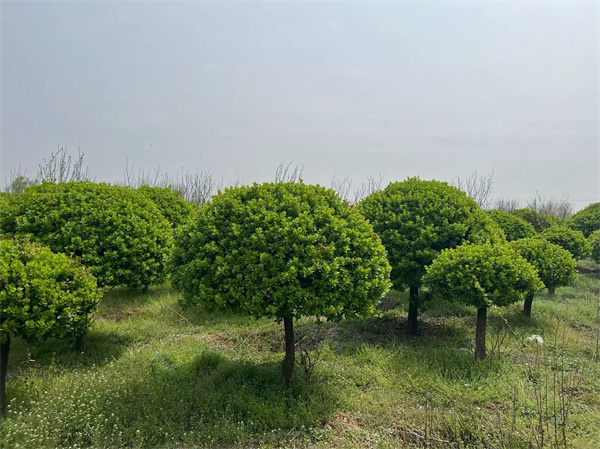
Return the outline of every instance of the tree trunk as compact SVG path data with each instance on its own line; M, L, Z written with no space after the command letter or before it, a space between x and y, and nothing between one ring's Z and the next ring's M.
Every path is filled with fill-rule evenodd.
M285 350L286 352L285 357L282 363L282 373L284 378L287 385L289 385L294 373L295 359L295 341L293 325L293 317L285 317L284 320L285 342Z
M486 358L486 335L487 313L487 307L484 307L477 309L476 337L475 354L475 360L482 360Z
M534 294L532 293L528 293L525 298L524 303L524 307L523 311L526 316L531 316L532 301L533 301Z
M408 335L416 335L418 330L418 322L417 320L418 314L419 296L418 298L419 290L419 286L409 286L409 298L408 323Z
M6 341L0 345L0 411L4 410L6 405L5 394L5 387L7 371L8 364L8 360L10 344L10 336L7 332Z
M551 297L555 296L556 287L554 286L549 286L548 289L549 294Z
M75 351L79 352L83 352L85 348L86 342L86 335L84 332L83 334L77 335L75 338Z
M145 286L143 286L141 290L142 293L148 293L149 289L149 286L147 285Z

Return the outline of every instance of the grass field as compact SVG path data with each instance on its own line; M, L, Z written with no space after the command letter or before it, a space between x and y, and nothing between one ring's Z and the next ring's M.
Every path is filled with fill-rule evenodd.
M177 295L167 286L152 289L146 294L117 288L105 294L96 323L89 334L85 353L75 353L70 341L49 341L32 348L16 339L11 348L7 390L10 406L0 422L0 444L2 448L47 448L80 447L109 448L278 447L519 448L562 447L588 449L600 448L600 357L597 350L600 333L600 281L596 272L587 265L574 286L558 289L555 299L542 292L535 297L531 320L520 314L521 304L489 311L487 361L473 362L475 309L431 300L421 315L421 336L409 338L405 333L407 294L395 291L384 300L382 317L318 325L314 320L303 320L295 326L304 344L313 343L321 351L309 382L301 364L290 388L286 388L281 376L283 326L270 320L212 312L197 308L182 311L177 304ZM545 341L541 344L528 337L539 335Z

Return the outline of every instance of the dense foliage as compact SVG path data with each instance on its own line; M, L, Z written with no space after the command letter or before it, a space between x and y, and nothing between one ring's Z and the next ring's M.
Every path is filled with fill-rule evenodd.
M524 294L530 291L535 291L544 287L535 270L525 259L507 246L497 245L472 245L468 244L452 249L444 250L436 260L428 267L424 282L431 290L433 294L447 300L464 302L477 308L493 306L506 306L522 299Z
M373 312L375 306L387 290L389 265L385 259L385 249L367 221L340 200L333 191L317 186L293 183L263 184L227 189L202 208L194 221L178 234L174 251L172 284L183 293L184 304L213 303L221 308L243 310L257 317L265 316L281 319L287 316L323 316L331 320Z
M523 208L521 209L517 209L510 212L511 214L524 220L533 226L536 232L541 232L546 229L553 225L552 220L545 216L539 213L527 208Z
M177 235L172 264L172 285L183 293L183 304L210 304L223 309L242 310L256 317L271 317L285 322L287 344L292 319L307 316L325 317L333 320L372 313L389 286L389 267L383 246L369 223L354 209L344 204L334 191L322 187L297 183L267 183L228 189L214 197Z
M486 245L463 245L453 249L444 250L427 269L424 281L433 295L447 300L461 302L476 307L478 312L475 359L485 358L485 325L487 308L491 306L505 306L523 299L525 295L544 287L534 267L514 251L505 245Z
M395 288L400 289L411 286L420 286L422 277L425 273L425 268L435 259L442 249L454 247L462 243L475 223L474 216L478 208L477 204L462 191L443 182L421 180L417 178L410 178L402 182L391 183L383 190L374 193L359 203L358 208L372 224L374 229L381 237L382 241L388 252L388 258L392 267L391 279Z
M52 251L64 253L77 258L92 271L100 286L111 286L126 285L132 287L143 287L164 282L167 257L172 247L172 229L153 202L139 192L128 188L88 182L50 183L45 182L27 189L20 195L12 195L0 214L0 231L8 236L26 237L47 245Z
M416 178L410 178L402 182L391 183L383 190L373 193L360 202L358 208L372 224L375 231L379 234L388 254L388 259L392 267L391 279L396 289L411 288L411 300L409 306L409 332L413 334L417 331L417 312L419 305L418 292L426 267L431 264L443 249L455 247L466 241L472 240L483 243L488 238L503 240L504 238L498 228L479 208L476 202L459 189L435 180L427 181Z
M6 239L0 239L0 331L0 341L3 341L7 334L18 335L28 341L33 342L52 337L64 337L81 333L89 327L92 317L100 298L95 279L84 266L63 254L56 254L41 245L24 241L17 241Z
M564 226L552 226L541 233L537 236L557 245L570 252L575 259L578 260L584 259L590 255L590 247L588 242L582 233Z
M53 337L57 338L82 335L90 325L91 320L100 298L95 278L77 262L62 254L54 254L47 248L38 244L4 239L0 239L0 344L2 348L0 356L2 395L4 400L4 379L8 357L8 349L11 336L18 336L28 341L33 342Z
M580 231L588 238L593 232L600 230L600 202L598 203L594 203L589 205L585 208L573 215L569 221L569 225L572 229Z
M469 230L464 239L464 242L476 244L504 244L507 240L504 232L500 226L483 210L476 210L469 224Z
M536 234L534 227L529 223L521 218L517 217L517 216L501 210L491 210L486 213L496 222L503 231L508 241L512 241L525 238L532 237Z
M148 197L157 206L161 213L170 223L173 228L176 228L188 220L195 209L190 203L186 201L176 192L169 188L157 187L142 185L137 189Z
M568 285L575 280L577 274L576 267L576 262L570 252L557 245L542 239L537 239L529 238L514 241L509 243L509 246L536 268L539 276L546 288Z
M591 257L596 263L600 263L600 230L594 232L589 236L588 240L590 247L591 253Z
M576 262L570 252L558 246L543 239L528 238L514 241L509 244L509 246L536 268L538 275L546 288L553 295L556 287L569 285L574 281L577 275L576 266ZM525 298L524 311L526 315L531 315L531 305L533 298L533 291Z

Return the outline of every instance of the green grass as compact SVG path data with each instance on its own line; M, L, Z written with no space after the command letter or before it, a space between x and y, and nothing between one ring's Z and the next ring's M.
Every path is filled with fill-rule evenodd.
M74 352L70 341L49 341L32 348L16 338L11 348L7 393L11 405L0 422L0 448L32 447L160 448L227 447L527 448L538 447L540 410L536 403L536 390L550 405L541 412L546 447L562 447L562 427L554 422L554 392L569 400L566 434L568 448L600 448L600 358L596 352L600 325L600 281L597 273L580 274L574 286L558 289L554 299L544 292L536 295L530 320L522 315L519 303L505 309L490 309L488 327L488 360L477 363L473 361L475 309L434 300L427 303L420 318L421 336L411 337L405 333L407 293L394 291L384 302L381 317L323 324L320 332L327 336L310 383L300 365L290 388L285 387L281 374L283 327L273 321L194 308L183 311L177 306L177 295L167 286L156 288L145 294L118 288L106 294L83 354ZM296 324L297 333L309 339L317 333L317 322L306 319ZM541 345L526 339L535 333L545 340Z

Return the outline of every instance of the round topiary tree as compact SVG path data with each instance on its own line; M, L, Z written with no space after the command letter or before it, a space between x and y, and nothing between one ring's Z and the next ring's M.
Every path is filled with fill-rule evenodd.
M556 287L568 285L574 281L577 275L576 266L576 262L570 252L554 244L542 239L529 238L514 241L509 243L509 246L536 268L538 275L546 288L547 288L552 296ZM524 305L524 312L526 316L531 316L531 309L534 293L530 291L525 298Z
M344 204L334 191L319 186L279 182L225 189L201 208L195 218L178 232L172 260L172 285L182 293L182 305L205 304L225 309L244 311L255 317L270 317L284 322L286 355L282 365L283 377L289 382L293 375L295 360L293 320L305 316L324 317L331 320L370 314L389 287L389 265L385 256L385 249L369 223L354 209Z
M552 226L535 237L544 239L559 246L564 249L570 252L575 260L580 260L590 256L590 247L588 242L582 233L564 226Z
M600 229L600 202L596 203L592 203L572 216L568 222L568 226L573 229L582 232L585 237L589 237L594 232Z
M447 300L462 302L476 307L477 311L475 361L486 358L486 346L485 341L487 317L487 308L493 305L505 306L520 300L526 295L543 287L534 267L506 245L475 245L469 244L452 249L444 250L427 269L424 282L433 294Z
M591 253L591 257L595 262L600 264L600 230L594 232L589 236L588 241L590 247Z
M417 319L419 303L419 291L426 266L430 265L443 249L455 247L471 239L482 242L489 237L488 232L498 229L490 218L481 211L476 202L467 196L463 191L444 182L419 180L419 178L410 178L402 182L391 183L383 190L374 193L362 200L358 206L359 211L368 219L381 239L388 252L388 259L392 267L391 278L394 288L399 289L409 288L408 332L413 335L417 333Z
M141 193L129 188L86 182L46 183L28 188L21 194L12 196L0 215L0 232L8 236L23 237L45 244L54 252L60 252L79 259L97 277L99 286L114 286L145 287L163 282L166 275L166 262L172 247L173 231L154 203Z
M174 229L181 225L190 218L195 209L190 203L186 201L176 192L169 188L155 187L143 185L137 189L151 200L157 206L161 213L170 223Z
M520 218L531 224L538 233L552 226L551 220L539 213L527 208L520 209L515 209L509 213Z
M11 337L19 336L32 343L52 337L61 338L70 336L81 337L89 327L100 297L95 278L77 262L63 254L54 254L48 248L29 242L0 239L0 410L5 407L5 384L10 343Z
M533 237L536 233L534 227L526 221L510 213L500 210L491 210L485 212L496 222L503 231L508 241L512 241L525 238Z

